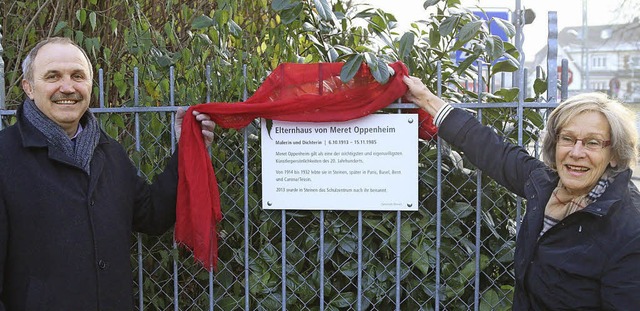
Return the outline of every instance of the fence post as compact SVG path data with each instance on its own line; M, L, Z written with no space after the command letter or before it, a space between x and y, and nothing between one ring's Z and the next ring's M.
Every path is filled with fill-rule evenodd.
M5 88L4 69L4 62L2 57L3 55L2 38L2 26L0 23L0 110L4 110L6 106L5 103Z
M557 70L558 44L558 36L557 11L552 11L548 13L548 41L547 64L547 101L554 103L558 102L558 74Z

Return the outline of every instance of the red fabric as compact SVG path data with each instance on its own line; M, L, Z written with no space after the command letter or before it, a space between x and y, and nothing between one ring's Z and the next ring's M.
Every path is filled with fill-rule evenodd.
M433 117L423 109L416 109L416 113L418 114L419 123L418 134L420 139L427 140L432 140L436 139L437 135L438 128L433 124Z
M368 115L388 106L403 95L408 90L401 78L408 73L405 65L399 61L390 65L395 72L386 84L380 84L373 79L367 66L363 65L353 79L346 83L342 83L339 77L343 63L294 64L286 63L279 66L270 74L253 96L244 102L232 103L209 103L196 105L189 108L186 116L191 116L192 110L208 114L216 124L225 128L241 129L258 117L276 120L287 121L325 122L332 121L347 121ZM196 260L202 263L207 270L217 269L217 226L222 219L217 181L208 153L204 145L200 127L193 117L184 117L179 145L179 176L175 233L175 238L178 243L191 249ZM419 112L421 124L420 137L424 139L431 139L435 134L430 115Z

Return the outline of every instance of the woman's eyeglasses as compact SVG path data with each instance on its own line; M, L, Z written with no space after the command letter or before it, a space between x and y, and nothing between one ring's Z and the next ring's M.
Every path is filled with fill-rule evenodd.
M611 140L604 140L597 138L592 137L578 138L572 136L567 134L558 134L557 137L557 145L564 147L572 147L578 142L576 141L581 141L583 146L587 149L594 151L598 151L602 149L611 145Z

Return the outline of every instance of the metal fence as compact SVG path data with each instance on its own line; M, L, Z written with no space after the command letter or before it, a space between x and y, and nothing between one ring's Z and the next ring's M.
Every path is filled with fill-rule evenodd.
M215 145L211 151L213 164L218 176L225 218L220 241L220 269L210 273L195 264L188 252L176 247L170 232L160 237L136 235L132 247L132 265L135 271L137 310L446 310L509 310L513 281L513 248L523 202L509 194L467 163L462 155L441 140L420 142L419 166L420 210L416 212L265 211L261 209L260 186L260 148L256 128L256 123L239 132L217 129ZM173 101L173 82L175 78L171 70L171 100L166 107L146 107L140 105L136 89L132 107L105 107L103 73L98 71L100 106L91 109L98 117L107 133L120 141L130 153L142 176L150 179L163 168L167 158L176 148L173 118L177 108ZM484 103L481 96L473 102L453 104L457 107L472 109L483 123L493 126L498 133L538 154L538 139L544 129L530 119L544 120L546 111L556 105L555 93L543 102L524 102L522 91L517 102ZM557 53L555 13L549 13L549 89L556 90L555 61ZM522 89L527 85L526 72L521 71L512 77L501 76L502 83L510 79ZM14 110L0 110L0 129L14 122ZM402 112L413 104L394 103L387 108L388 112ZM484 85L481 65L474 88ZM476 89L479 94L488 90Z

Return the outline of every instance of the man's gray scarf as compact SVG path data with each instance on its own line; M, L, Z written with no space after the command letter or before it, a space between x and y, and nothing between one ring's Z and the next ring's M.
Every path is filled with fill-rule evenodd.
M46 136L50 148L58 149L68 156L73 160L73 164L82 169L88 174L90 174L90 162L93 156L93 152L98 144L100 136L100 129L97 121L93 115L87 110L82 117L80 121L82 125L83 129L75 138L75 145L62 128L52 120L50 119L40 111L32 100L27 98L23 105L23 110L25 118L41 132Z

